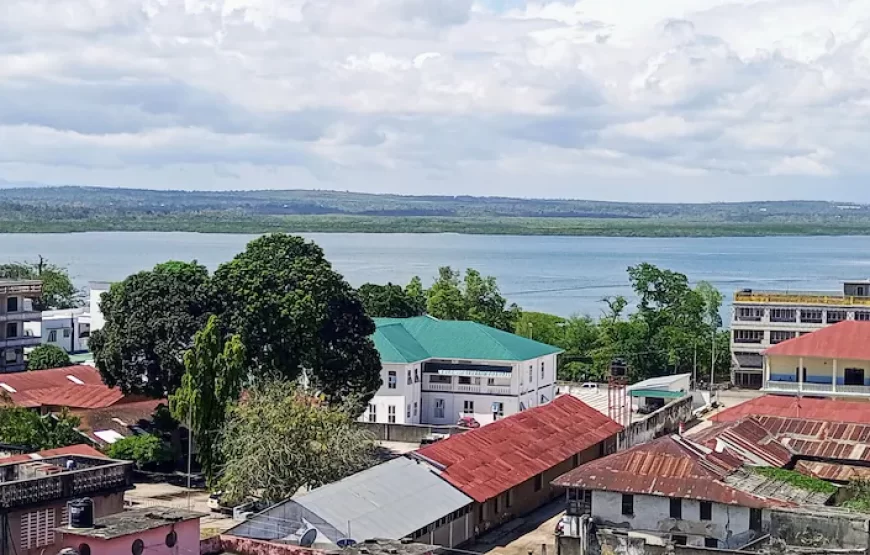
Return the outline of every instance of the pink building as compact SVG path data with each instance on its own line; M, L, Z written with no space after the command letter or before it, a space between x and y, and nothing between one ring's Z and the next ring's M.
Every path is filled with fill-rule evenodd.
M198 554L200 550L200 519L205 514L167 507L150 507L127 510L95 520L93 528L74 528L66 526L57 530L62 536L62 548L74 550L79 555L183 555Z

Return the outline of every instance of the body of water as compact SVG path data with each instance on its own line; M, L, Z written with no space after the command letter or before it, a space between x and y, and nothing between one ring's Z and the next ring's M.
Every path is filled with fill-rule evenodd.
M434 234L304 234L323 248L332 264L356 287L366 282L404 284L417 274L430 284L440 266L448 265L460 269L474 267L486 275L496 276L506 297L524 308L564 315L583 313L598 317L602 310L601 298L620 294L632 297L625 269L642 261L684 273L694 282L707 279L730 298L735 289L839 290L843 280L870 278L870 238L859 237L683 238L523 237ZM94 232L74 234L0 234L0 262L35 260L39 254L55 264L67 266L75 282L84 287L88 281L116 281L167 260L197 260L212 270L238 253L256 236L232 234Z

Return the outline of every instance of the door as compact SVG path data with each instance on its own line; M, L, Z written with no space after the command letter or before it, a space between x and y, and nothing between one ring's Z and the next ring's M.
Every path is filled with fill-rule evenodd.
M844 371L844 385L861 386L865 385L864 373L864 369L850 368L846 368Z
M754 509L750 509L750 529L757 532L762 532L762 513L761 509Z

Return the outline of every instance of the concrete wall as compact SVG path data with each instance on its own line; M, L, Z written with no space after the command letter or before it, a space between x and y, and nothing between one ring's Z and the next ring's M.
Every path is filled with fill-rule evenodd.
M145 545L148 555L186 555L198 553L200 549L200 519L195 519L164 526L108 540L105 540L72 534L65 534L61 543L62 547L75 549L82 544L87 544L91 549L92 555L111 554L125 555L132 552L132 545L136 539L141 539ZM166 545L166 536L174 530L177 535L177 543L171 548Z
M357 422L356 425L369 431L377 439L381 441L392 441L404 443L415 443L419 444L423 439L434 434L443 434L452 435L465 432L465 429L454 426L437 426L405 424L377 424L365 422Z
M853 548L864 549L870 548L870 536L867 515L851 514L839 511L835 513L822 510L817 512L793 511L773 511L770 516L770 532L772 537L783 539L788 545L799 545L812 548L831 549L849 549Z
M679 429L679 424L688 422L693 419L693 400L691 394L668 404L656 411L648 415L642 420L631 423L620 437L619 449L626 449L631 447L671 433L676 433Z
M669 546L650 544L643 538L620 533L616 533L606 530L599 530L593 537L592 541L584 545L583 541L579 537L559 536L556 543L556 555L718 555L746 555L752 552L712 548L706 548L702 546Z
M634 495L634 514L630 516L622 514L622 494L617 492L594 491L592 498L592 515L595 522L606 527L631 529L666 534L686 535L690 545L703 546L705 538L717 538L720 547L735 548L744 545L759 535L749 529L750 512L748 508L715 503L712 504L712 520L703 522L700 518L700 502L689 499L682 499L682 519L670 518L670 498L662 496ZM763 523L769 523L769 515L763 512L762 517Z
M288 544L282 544L227 535L222 535L215 538L209 538L200 542L200 547L199 551L201 555L216 555L227 552L248 555L327 555L329 551L310 549Z

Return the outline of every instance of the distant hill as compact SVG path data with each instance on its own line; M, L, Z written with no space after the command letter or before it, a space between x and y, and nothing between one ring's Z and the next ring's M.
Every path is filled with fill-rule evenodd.
M0 231L181 230L221 232L310 231L393 231L594 235L618 235L659 236L688 235L870 234L870 206L816 201L755 202L695 204L626 203L563 199L525 199L501 197L380 195L333 191L291 190L229 191L167 191L88 187L42 187L29 184L24 186L0 187Z

